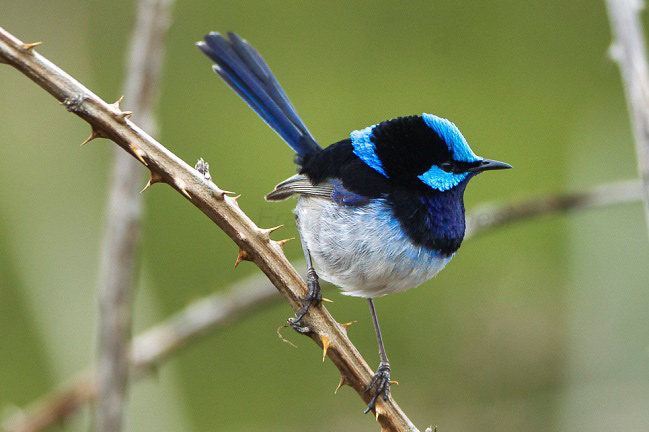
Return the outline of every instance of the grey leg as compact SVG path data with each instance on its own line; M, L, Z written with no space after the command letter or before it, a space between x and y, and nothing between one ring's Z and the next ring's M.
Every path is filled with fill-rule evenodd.
M368 301L375 331L377 339L380 359L380 364L372 380L364 391L367 392L374 388L375 388L375 393L364 412L367 413L374 408L378 397L382 395L384 401L388 401L390 386L390 368L389 361L386 354L380 328L377 317L373 299L371 297Z
M301 299L305 304L296 315L296 316L289 321L292 327L297 331L301 333L308 332L308 328L301 325L301 321L308 311L311 305L317 306L322 300L321 290L319 284L319 279L312 263L311 255L301 232L299 222L298 222L297 226L307 266L307 279L306 281L309 292L307 296Z

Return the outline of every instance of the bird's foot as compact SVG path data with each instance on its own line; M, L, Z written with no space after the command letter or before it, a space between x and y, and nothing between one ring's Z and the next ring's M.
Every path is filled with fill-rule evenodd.
M305 326L301 322L311 306L318 306L322 301L322 296L319 284L319 279L314 269L310 268L307 273L307 286L309 290L308 295L300 299L305 304L296 315L294 318L289 318L288 321L292 328L298 332L304 334L310 331L309 327Z
M391 382L390 377L390 367L389 363L381 362L369 385L365 388L364 392L368 392L372 389L375 388L375 393L364 412L365 414L374 409L378 398L382 396L383 400L387 401L389 397L390 386Z

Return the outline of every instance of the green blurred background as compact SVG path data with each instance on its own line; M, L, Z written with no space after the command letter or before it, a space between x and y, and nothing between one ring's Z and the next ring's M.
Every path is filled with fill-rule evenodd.
M467 209L490 200L508 201L636 177L635 155L618 70L608 58L610 31L603 0L559 0L312 2L243 0L226 2L202 0L176 3L168 39L159 121L161 142L191 165L201 156L208 160L217 185L241 193L240 206L262 227L288 223L275 238L295 236L290 209L294 203L266 204L262 196L294 171L291 150L210 71L209 63L193 45L205 32L233 30L249 40L265 57L316 138L326 144L348 136L349 132L395 116L430 112L455 120L477 154L511 163L516 169L482 176L471 184L466 195ZM649 250L642 206L635 204L575 214L548 217L502 229L466 242L448 269L422 287L377 301L393 370L395 398L419 428L437 424L440 431L649 431ZM4 419L92 362L95 354L96 274L113 144L102 139L80 148L91 128L12 68L0 66L0 410ZM378 427L349 387L333 395L339 374L312 342L284 331L300 348L281 343L274 332L292 312L286 304L280 303L190 346L132 388L126 424L130 431L375 431ZM155 185L145 196L142 267L135 307L137 332L152 325L193 301L258 271L247 262L233 271L236 246L203 215L168 187ZM0 25L25 41L45 41L38 50L109 102L121 96L125 56L135 11L133 1L0 0ZM327 306L339 322L358 320L349 335L373 367L379 362L366 301L340 296L334 288L324 288L335 303ZM58 430L83 431L90 429L87 409ZM290 260L302 256L298 241L286 248Z

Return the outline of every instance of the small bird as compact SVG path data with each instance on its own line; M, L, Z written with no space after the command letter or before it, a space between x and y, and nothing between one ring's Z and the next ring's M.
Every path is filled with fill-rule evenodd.
M390 365L384 347L373 298L415 287L438 274L452 258L462 243L465 231L464 191L469 180L482 171L512 168L508 164L479 157L471 149L457 127L449 120L426 113L392 119L352 132L349 137L324 148L320 147L306 127L266 63L253 47L234 33L227 33L228 37L212 32L196 45L214 62L213 69L296 153L297 174L280 183L265 197L269 201L281 201L297 194L296 221L307 264L307 284L309 291L302 308L290 322L297 331L304 328L301 321L311 306L318 305L322 300L319 277L340 287L346 295L367 298L379 347L380 364L365 392L375 389L365 413L373 409L379 396L388 401L390 386Z

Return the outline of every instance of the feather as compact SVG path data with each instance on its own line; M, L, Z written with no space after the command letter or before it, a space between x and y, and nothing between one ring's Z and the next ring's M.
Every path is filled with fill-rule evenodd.
M341 181L336 179L329 179L314 185L305 175L298 174L293 176L277 185L273 191L266 195L265 199L268 201L281 201L286 199L295 194L313 197L324 198L335 202L344 206L364 206L370 202L370 198L359 194L354 193L344 188Z
M280 135L298 155L298 162L306 155L321 149L300 118L277 80L264 60L249 44L234 33L228 33L229 40L219 33L212 32L204 37L204 41L197 44L200 50L215 62L213 69L235 92L245 100L248 104L274 131Z

